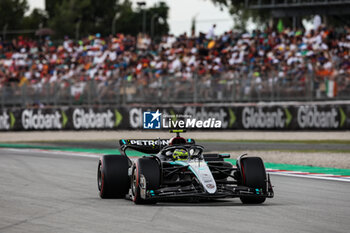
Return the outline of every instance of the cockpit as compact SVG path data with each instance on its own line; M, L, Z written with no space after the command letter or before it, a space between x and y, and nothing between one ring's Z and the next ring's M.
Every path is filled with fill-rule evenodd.
M160 153L159 152L159 156L162 160L177 161L181 161L195 159L203 159L203 158L202 154L204 149L202 146L198 145L188 145L184 144L186 145L177 145L173 146L171 145L164 147Z

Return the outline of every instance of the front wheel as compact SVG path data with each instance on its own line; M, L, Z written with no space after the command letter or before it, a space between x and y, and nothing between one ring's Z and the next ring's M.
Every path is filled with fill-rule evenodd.
M149 158L139 158L135 163L133 167L132 173L131 186L132 200L133 200L135 204L154 204L157 202L154 200L146 200L141 197L141 185L145 185L146 186L146 190L155 190L159 188L160 184L160 168L158 163L155 159ZM146 182L145 184L141 184L141 177L142 175Z
M241 181L242 185L247 186L247 187L262 190L265 194L267 191L267 179L265 167L261 158L259 157L247 157L245 158L241 158L238 165L241 171ZM251 197L240 197L240 200L245 204L259 204L263 203L266 199L265 197L259 197L253 196Z

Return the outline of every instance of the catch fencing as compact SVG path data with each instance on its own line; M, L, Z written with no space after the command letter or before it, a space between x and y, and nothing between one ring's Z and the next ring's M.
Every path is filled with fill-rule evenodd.
M206 74L199 75L195 73L186 76L179 74L170 75L144 74L137 77L125 76L113 76L106 80L95 79L84 81L76 77L50 82L10 82L0 87L0 107L33 107L44 106L49 107L82 105L86 106L107 105L119 106L129 104L176 104L187 103L192 104L249 102L302 101L350 100L350 76L344 73L333 77L321 76L314 72L289 72L285 75L281 76L279 69L266 74L259 72L249 72L249 70L240 69L230 71L220 75Z

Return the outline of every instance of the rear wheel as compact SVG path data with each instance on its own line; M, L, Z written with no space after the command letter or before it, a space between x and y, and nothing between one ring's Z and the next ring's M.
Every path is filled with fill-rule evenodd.
M142 175L145 178L146 182L146 190L155 190L159 188L160 184L160 168L158 163L155 159L149 158L139 158L135 163L133 169L131 184L132 198L135 204L154 204L157 202L153 200L146 200L142 198L141 197L141 190L140 185L143 185L140 183Z
M259 157L245 157L247 158L242 158L239 165L241 172L241 181L242 185L247 186L247 187L261 190L265 193L267 189L267 184L266 180L267 180L265 167L261 158ZM255 197L242 197L240 198L243 204L260 204L264 202L266 198L264 197L257 197L253 196Z
M129 165L127 157L119 155L105 155L100 158L98 165L97 180L99 194L101 198L120 198L124 197L128 192L130 185L130 181L128 175L128 171Z

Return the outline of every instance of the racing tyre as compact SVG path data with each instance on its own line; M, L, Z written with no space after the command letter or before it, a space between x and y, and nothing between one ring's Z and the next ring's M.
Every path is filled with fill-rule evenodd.
M130 180L128 175L128 171L129 165L127 157L119 155L105 155L100 158L98 165L97 179L99 194L101 198L123 198L128 192L130 185Z
M131 186L132 200L133 200L135 204L154 204L157 202L154 200L146 200L141 198L141 194L140 181L142 175L145 178L146 182L146 189L149 190L155 190L159 188L160 184L160 173L161 175L159 163L155 159L151 158L139 158L135 163L133 167Z
M242 158L240 161L240 167L242 175L241 181L242 185L247 186L247 187L257 189L255 188L262 189L265 193L267 189L267 184L266 180L267 180L265 167L261 158L259 157L245 157L247 158ZM264 197L240 197L240 200L245 204L260 204L264 202L266 198Z

